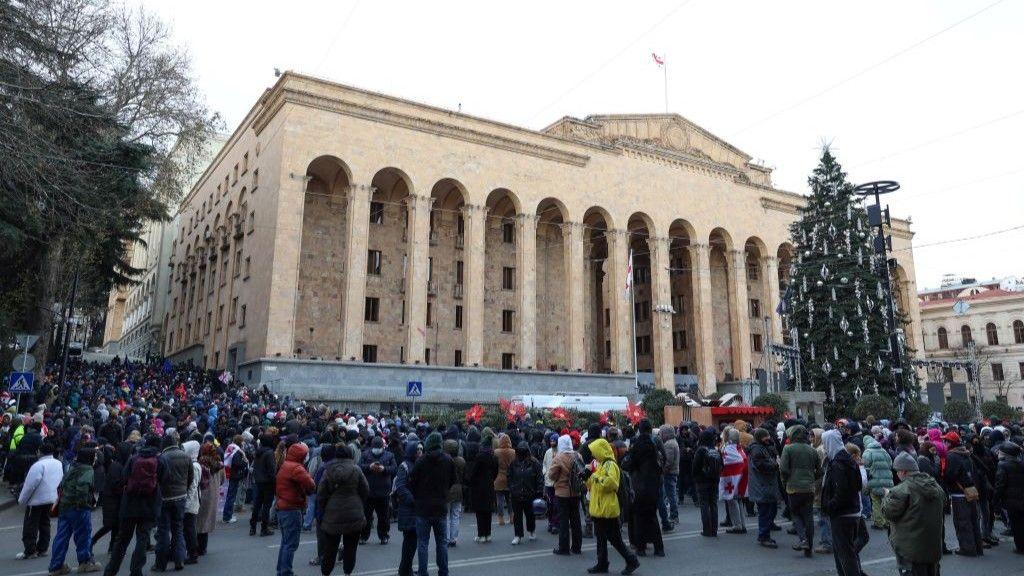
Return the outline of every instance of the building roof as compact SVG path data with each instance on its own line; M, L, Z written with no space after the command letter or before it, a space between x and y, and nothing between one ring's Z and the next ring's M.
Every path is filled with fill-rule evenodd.
M972 302L983 301L1007 297L1024 297L1024 293L1007 291L1000 288L995 288L986 290L973 294L963 296L929 300L924 300L920 302L920 308L933 308L943 306L952 306L956 301L961 300Z

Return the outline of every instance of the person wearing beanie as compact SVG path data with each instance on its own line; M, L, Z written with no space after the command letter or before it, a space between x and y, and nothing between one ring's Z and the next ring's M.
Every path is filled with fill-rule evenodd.
M658 525L658 507L662 494L664 453L660 449L660 445L655 443L652 424L645 418L639 422L638 433L631 441L626 457L622 459L621 469L629 474L633 495L629 521L633 529L630 541L639 556L645 556L648 543L652 546L656 556L664 556L664 545L661 531ZM668 527L666 518L663 527Z
M917 459L908 453L900 452L892 463L899 480L899 485L886 490L879 507L888 524L889 530L889 540L897 560L900 573L916 576L938 576L940 563L943 553L943 533L945 494L942 488L932 476L919 470Z
M701 512L702 536L709 537L718 537L718 497L722 463L721 455L717 449L718 435L714 429L708 428L699 435L699 445L694 454L691 467L697 500Z
M49 511L58 498L58 489L64 476L63 465L53 457L55 446L50 442L44 441L39 450L40 457L28 470L18 498L18 503L26 508L25 510L22 537L25 550L17 555L17 559L32 559L47 552L50 541L50 522Z
M183 567L185 558L184 525L185 502L188 494L189 480L192 475L192 462L179 445L176 436L168 434L163 437L161 444L163 448L160 458L164 460L167 472L162 479L160 485L162 503L157 526L154 570L158 572L166 569L168 563L173 561L175 569Z
M383 438L376 436L370 442L370 447L364 450L358 465L366 479L369 487L369 494L366 500L366 507L365 511L366 523L362 530L361 544L367 544L373 527L373 516L377 517L377 534L380 544L385 545L389 542L390 522L389 514L390 494L394 478L398 465L392 453L385 449L385 443Z
M1004 510L1008 518L1016 554L1024 554L1024 464L1021 457L1021 446L1006 440L997 447L998 462L995 477L993 504L995 508Z
M84 442L78 446L74 462L60 483L60 495L58 509L58 524L49 565L49 575L54 576L62 576L71 572L65 561L70 541L74 536L79 573L97 572L103 567L94 560L91 548L91 513L95 488L95 481L93 465L96 455L96 444L89 442Z
M789 442L783 448L780 463L780 473L789 501L790 511L799 540L798 546L808 558L814 546L814 496L816 485L822 469L821 457L816 449L811 446L807 429L802 425L795 425L787 429Z
M253 461L251 475L252 479L253 493L249 535L255 536L259 525L261 537L270 536L274 534L270 527L270 510L274 495L277 468L275 457L275 452L278 442L278 437L264 433L260 437Z
M456 480L455 466L451 458L442 449L442 437L440 433L432 432L426 438L424 445L424 454L415 464L409 474L408 485L413 497L416 520L418 573L422 576L428 574L429 545L432 532L435 540L436 562L438 569L438 576L448 576L447 525L447 498L452 486Z
M463 506L463 496L465 480L466 462L465 458L459 455L459 441L455 439L444 440L443 447L446 454L451 457L455 467L456 479L449 492L447 502L448 507L447 514L447 537L448 547L456 547L459 536Z
M355 566L357 549L364 526L369 522L365 506L371 490L364 474L353 460L351 450L344 446L335 451L335 457L327 466L318 485L316 498L317 502L316 508L319 517L317 535L321 561L321 574L329 576L333 570L340 546L343 572L346 576L352 573Z
M778 488L780 471L778 455L770 432L762 427L754 430L753 441L749 447L749 480L748 497L757 506L758 526L758 542L761 546L774 549L778 545L771 536L771 528L775 521L779 503L782 499Z
M966 447L962 445L960 435L953 431L949 431L941 437L947 447L946 465L943 475L945 488L950 498L954 526L959 546L955 553L962 556L979 556L983 554L983 546L978 505L978 489L975 482L976 474L970 453Z

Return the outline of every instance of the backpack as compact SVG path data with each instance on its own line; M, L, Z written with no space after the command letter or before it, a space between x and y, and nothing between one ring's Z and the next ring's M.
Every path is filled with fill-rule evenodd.
M249 461L245 454L242 450L236 450L232 457L230 465L232 479L239 481L245 480L249 473Z
M723 463L721 455L717 450L705 448L705 456L703 464L703 472L705 476L709 478L714 477L720 477L723 467Z
M137 458L132 467L126 484L125 491L128 495L143 496L151 496L156 492L157 486L157 477L158 461L156 456Z
M397 471L392 480L392 485L389 497L391 502L393 511L397 511L400 504L397 491L397 482L398 476ZM404 461L399 466L405 470L408 478L408 473L410 472L410 468L408 462Z
M586 470L585 466L580 455L576 454L574 458L570 469L569 484L570 490L573 495L577 497L582 497L586 488L585 482L583 478L585 474Z

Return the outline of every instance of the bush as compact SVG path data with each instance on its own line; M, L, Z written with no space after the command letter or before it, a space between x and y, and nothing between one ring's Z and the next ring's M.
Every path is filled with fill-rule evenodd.
M907 401L905 419L910 425L916 427L926 425L930 419L932 411L930 407L924 402L919 399L913 399Z
M773 409L773 416L777 418L781 419L789 407L788 402L778 394L768 393L759 396L752 401L752 406L765 407L769 407Z
M874 416L875 420L886 419L894 419L897 415L897 407L893 401L883 396L882 395L863 395L858 402L854 405L853 412L853 417L857 420L861 421L870 416Z
M973 406L966 401L962 400L953 400L946 403L942 412L944 420L950 423L957 424L965 424L969 423L974 419L976 414Z
M659 388L645 394L640 404L646 413L647 417L655 428L664 424L664 407L674 403L675 397L670 391Z
M1018 421L1021 416L1020 411L1010 406L1004 402L996 400L983 402L980 408L983 418L997 418L1004 421Z

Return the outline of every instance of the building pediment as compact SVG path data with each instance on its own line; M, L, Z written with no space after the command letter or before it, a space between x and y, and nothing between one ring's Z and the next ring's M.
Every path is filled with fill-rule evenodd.
M642 150L648 153L659 153L674 160L688 159L701 164L713 166L727 173L732 173L740 182L771 186L770 169L751 162L750 156L699 126L677 114L630 114L626 115L592 115L582 119L566 117L545 128L542 132L572 140L611 147Z

